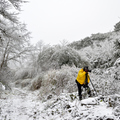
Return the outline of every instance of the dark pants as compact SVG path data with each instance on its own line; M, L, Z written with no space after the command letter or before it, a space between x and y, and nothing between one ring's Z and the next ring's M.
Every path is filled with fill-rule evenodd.
M84 86L80 84L77 80L75 80L77 84L78 90L78 94L80 98L82 95L82 91L81 87L83 86L84 88ZM86 91L88 92L89 96L91 96L91 92L89 86L86 86L86 88L90 90Z
M80 94L82 93L82 88L81 90L82 85L76 80L75 80L77 84L78 89L78 93L79 97L83 95Z

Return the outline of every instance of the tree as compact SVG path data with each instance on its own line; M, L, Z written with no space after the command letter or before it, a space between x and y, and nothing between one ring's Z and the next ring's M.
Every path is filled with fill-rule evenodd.
M18 11L22 10L21 9L21 3L25 3L27 1L19 0L1 0L0 3L0 30L1 32L5 32L5 31L4 27L8 27L6 25L7 22L13 23L17 23L18 24L19 23L17 15L18 15Z
M61 46L63 46L63 47L68 45L68 41L65 39L64 38L61 42L60 40Z
M29 40L30 37L29 36L30 33L26 30L26 25L20 23L17 17L17 15L16 11L20 11L21 3L22 3L26 2L22 0L1 0L0 3L0 57L0 68L1 70L4 66L8 66L7 65L10 60L18 61L21 56L25 56L22 54L28 52L30 47Z
M10 26L7 30L7 32L3 33L4 38L3 36L4 41L3 39L1 46L0 47L0 56L1 54L0 63L0 68L4 67L2 66L7 66L8 61L13 60L18 61L18 60L22 55L30 50L29 38L29 34L25 28L25 25L17 25L16 27L12 27Z
M41 70L45 71L49 69L51 67L51 63L50 59L54 52L55 52L55 48L48 45L46 45L42 48L43 49L39 51L38 60L37 59L38 66Z

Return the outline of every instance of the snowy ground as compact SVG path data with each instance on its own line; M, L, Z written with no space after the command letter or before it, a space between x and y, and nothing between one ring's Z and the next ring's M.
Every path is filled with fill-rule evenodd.
M39 91L32 92L24 91L19 88L14 88L11 92L5 91L2 95L1 93L0 106L0 120L120 120L120 114L119 109L116 110L117 112L115 117L115 108L109 106L108 103L98 97L90 98L80 101L75 97L77 97L77 93L64 93L59 96L52 96L52 95L46 98L46 100L42 101L39 98ZM120 98L119 94L118 97L119 98Z

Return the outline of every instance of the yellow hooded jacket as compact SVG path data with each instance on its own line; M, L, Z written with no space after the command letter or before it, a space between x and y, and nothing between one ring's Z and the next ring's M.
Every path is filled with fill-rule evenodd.
M83 67L80 71L79 69L78 75L76 79L82 86L85 82L85 75L86 73L83 69ZM88 73L88 84L90 81L90 77Z

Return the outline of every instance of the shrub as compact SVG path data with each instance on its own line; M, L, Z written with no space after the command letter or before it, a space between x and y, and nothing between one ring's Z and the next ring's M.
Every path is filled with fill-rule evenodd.
M120 49L120 39L116 39L115 43L114 41L115 47L116 49Z
M83 48L89 46L93 44L93 42L90 37L87 37L81 40L81 48Z
M31 82L31 79L26 79L20 82L22 88L29 86Z
M22 79L33 78L34 77L36 73L34 68L22 68L18 70L15 74L15 80Z
M44 76L44 74L39 74L41 75L38 75L33 79L31 83L30 90L34 90L32 91L39 89L41 86L42 81Z
M54 47L50 47L40 53L38 57L38 61L37 61L39 69L42 71L46 71L50 69L58 69L62 67L60 66L66 65L71 66L75 65L77 67L82 67L80 66L84 63L86 63L86 61L82 60L79 53L75 50L70 47L65 46L61 47L56 46Z
M42 94L46 94L46 95L50 94L54 94L58 95L63 92L66 91L71 92L76 91L77 87L75 87L76 85L75 80L78 72L78 68L74 67L64 66L63 65L61 69L51 70L53 69L49 70L45 75L44 73L44 80L42 80L41 87L40 91L41 91Z
M92 42L90 37L87 37L81 40L77 41L76 41L68 45L68 46L73 48L79 50L82 48L86 47L93 44L93 42Z
M29 88L31 84L31 79L25 79L23 80L19 79L15 81L15 85L16 87L25 88L29 89Z
M91 39L94 40L103 40L107 38L108 36L106 34L98 33L96 34L92 34Z
M113 47L115 48L114 53L114 61L120 57L120 39L116 39L116 41L114 43L115 46Z
M0 82L4 85L7 90L11 90L11 87L10 82L13 80L14 76L14 71L11 69L7 67L0 69Z
M69 65L70 66L75 65L76 67L80 67L81 66L81 62L82 62L81 58L77 51L76 51L73 49L69 47L65 47L63 48L62 48L54 53L51 57L50 61L52 62L53 67L58 68L59 68L63 65Z
M120 30L120 21L114 25L114 31L117 32Z
M108 95L119 94L120 89L119 84L120 86L120 79L119 72L120 74L119 70L120 72L120 67L112 67L106 70L107 69L96 69L95 71L95 68L92 72L93 75L94 73L94 79L93 77L92 81L94 85L94 89L95 88L99 95L106 95L104 96ZM101 71L98 71L99 70ZM92 78L92 75L91 76Z

